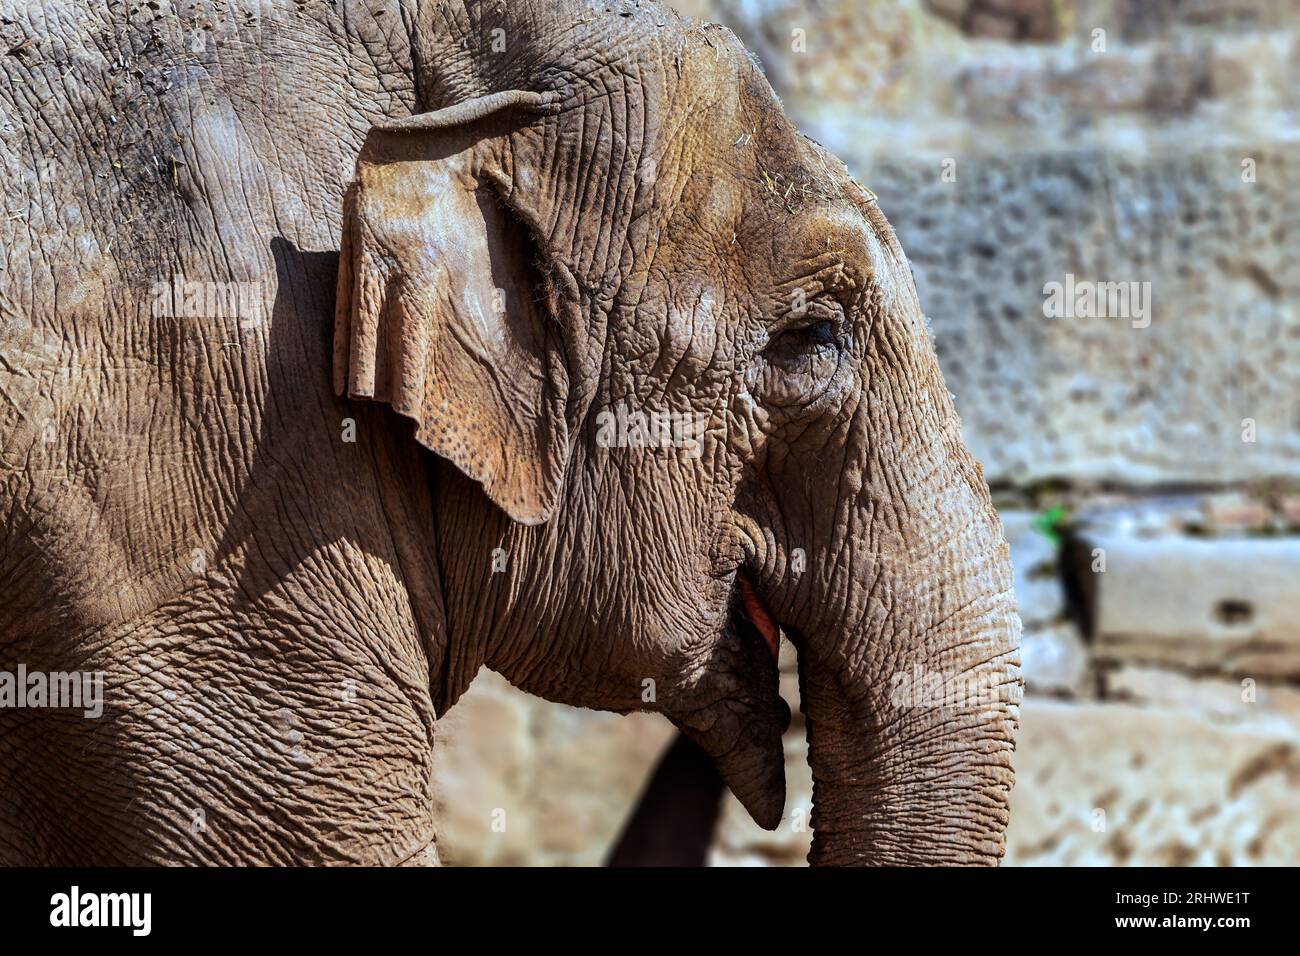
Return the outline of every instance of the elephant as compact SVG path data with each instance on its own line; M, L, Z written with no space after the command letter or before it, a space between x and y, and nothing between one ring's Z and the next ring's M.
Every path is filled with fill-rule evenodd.
M102 679L102 714L93 719L60 698L0 708L0 861L13 864L437 864L437 723L485 666L532 695L584 708L661 714L704 754L759 826L787 825L776 650L783 638L796 648L813 778L813 865L995 865L1003 854L1019 696L1018 627L1006 542L980 467L965 447L906 258L874 195L791 123L758 64L730 32L651 2L415 0L243 0L122 8L4 0L0 143L5 156L0 401L0 670Z

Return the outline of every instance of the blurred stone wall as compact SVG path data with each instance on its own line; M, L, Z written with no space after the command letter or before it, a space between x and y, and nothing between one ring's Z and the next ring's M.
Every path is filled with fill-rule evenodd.
M983 462L1012 545L1022 616L1026 683L1008 864L1300 864L1300 573L1300 82L1300 0L680 0L683 12L728 24L761 59L778 94L804 131L836 152L877 195L908 253L969 445ZM486 673L449 717L444 742L443 857L453 863L599 863L671 730L656 717L619 718L533 701ZM786 820L775 834L758 830L731 800L713 854L717 864L802 864L810 786L791 658L783 657L783 690L797 716L786 743L789 785ZM1143 309L1094 318L1045 316L1046 284L1076 282L1149 284Z

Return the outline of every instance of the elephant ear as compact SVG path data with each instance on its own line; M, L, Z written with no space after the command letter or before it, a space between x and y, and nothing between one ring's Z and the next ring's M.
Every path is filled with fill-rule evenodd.
M415 422L415 439L481 484L490 498L512 518L528 525L546 522L556 506L569 453L565 415L568 383L553 291L535 233L523 219L514 187L499 171L507 137L527 112L546 108L547 99L532 93L497 93L444 110L373 127L359 157L356 176L345 197L335 319L334 372L336 393L385 402Z

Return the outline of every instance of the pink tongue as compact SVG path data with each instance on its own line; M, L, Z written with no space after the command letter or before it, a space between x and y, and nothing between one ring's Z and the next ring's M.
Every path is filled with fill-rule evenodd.
M767 644L774 658L779 656L779 629L747 579L741 575L738 580L740 592L746 613Z

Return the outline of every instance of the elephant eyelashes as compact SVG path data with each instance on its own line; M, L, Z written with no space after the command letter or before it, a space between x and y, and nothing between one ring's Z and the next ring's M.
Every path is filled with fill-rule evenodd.
M834 344L834 324L829 320L823 320L811 325L785 331L781 334L781 338L788 338L794 344L808 346L818 346Z

